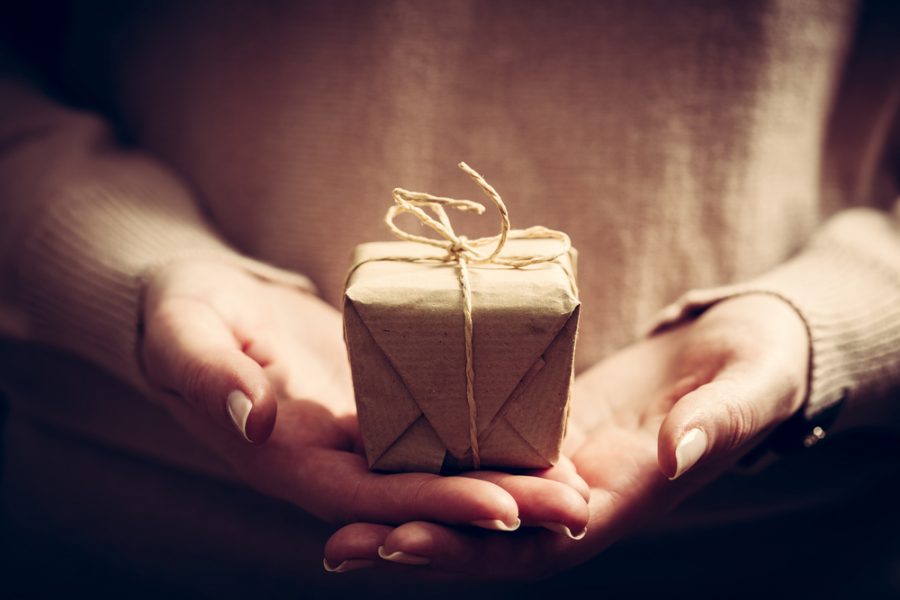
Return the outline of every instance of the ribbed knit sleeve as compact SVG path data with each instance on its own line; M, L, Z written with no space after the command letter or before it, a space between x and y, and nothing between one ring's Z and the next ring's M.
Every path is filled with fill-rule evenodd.
M146 276L159 266L189 257L200 257L233 263L262 277L312 290L312 285L305 277L279 270L248 258L233 250L208 223L190 190L175 174L147 155L125 149L117 143L107 123L94 115L61 107L20 82L2 81L0 87L0 261L0 333L62 347L101 365L134 385L144 385L137 358L142 289Z
M804 320L810 336L811 352L810 390L804 410L806 418L812 418L846 396L848 409L871 400L890 400L891 393L900 390L900 227L897 216L871 209L856 208L844 211L829 220L802 252L777 268L751 281L721 288L691 291L661 313L655 329L695 316L715 303L736 295L751 293L772 294L788 302Z

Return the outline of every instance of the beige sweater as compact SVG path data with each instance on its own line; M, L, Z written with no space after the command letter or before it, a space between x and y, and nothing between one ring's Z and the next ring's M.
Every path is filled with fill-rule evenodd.
M580 251L579 283L584 307L577 369L582 370L644 331L664 306L693 291L662 318L748 288L781 295L796 307L812 331L812 388L806 411L813 415L849 390L849 413L885 402L900 386L900 235L892 207L897 190L889 133L897 117L898 78L891 51L874 42L879 32L854 40L857 7L851 2L778 1L766 4L709 2L397 2L371 3L172 3L165 9L127 11L112 25L76 20L66 64L68 98L93 101L97 110L75 110L50 99L18 73L0 82L0 333L57 346L94 361L138 388L144 384L134 356L139 338L141 276L156 266L191 255L215 256L267 277L304 285L307 277L327 300L336 304L351 251L356 243L388 237L381 220L394 185L464 198L476 193L453 165L463 159L487 176L509 204L513 227L540 224L567 231ZM457 229L471 236L494 233L495 219L457 218Z

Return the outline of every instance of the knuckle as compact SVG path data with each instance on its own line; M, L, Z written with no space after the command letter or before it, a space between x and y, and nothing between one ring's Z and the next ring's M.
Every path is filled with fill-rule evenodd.
M337 510L333 520L340 524L352 524L357 522L366 520L363 507L367 500L368 492L365 478L359 478L356 482L352 493L348 494L346 503L342 503Z
M184 366L182 372L182 391L187 400L197 407L208 409L206 399L215 375L215 367L211 364L201 360L188 360Z
M727 419L727 424L725 428L725 434L724 445L727 450L735 450L751 438L756 430L757 422L756 412L748 399L742 396L734 396L725 403Z
M416 485L415 491L411 494L411 506L415 511L417 517L421 517L427 511L431 504L428 500L428 493L434 480L430 479L424 479Z

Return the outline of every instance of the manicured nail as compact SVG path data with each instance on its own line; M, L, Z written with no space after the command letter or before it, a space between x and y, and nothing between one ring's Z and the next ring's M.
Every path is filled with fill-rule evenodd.
M586 527L576 534L573 534L570 528L564 524L558 523L546 522L540 524L544 528L557 533L565 535L571 539L576 540L582 540L585 536L587 531Z
M235 426L244 438L248 441L252 442L246 432L246 424L248 417L253 405L247 396L241 390L234 390L227 396L227 411Z
M408 565L426 565L431 562L429 558L415 555L399 551L394 552L389 554L385 552L384 546L379 546L378 550L378 554L382 559Z
M376 561L365 559L349 559L342 562L334 568L328 563L327 559L323 559L323 565L326 572L335 573L342 573L354 570L373 567Z
M675 451L676 465L676 472L674 476L670 478L672 480L677 479L696 464L705 453L708 445L708 438L706 433L700 428L694 428L685 433L679 441Z
M508 524L496 519L492 520L477 520L470 523L477 527L499 531L516 531L521 525L521 520L517 517L516 520L513 524Z

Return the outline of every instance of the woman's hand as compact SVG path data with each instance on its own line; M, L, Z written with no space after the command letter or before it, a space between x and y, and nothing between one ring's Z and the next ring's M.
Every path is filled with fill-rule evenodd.
M808 336L802 319L782 300L767 295L746 295L720 302L694 321L644 339L601 362L578 379L567 449L579 472L591 486L590 517L586 538L578 542L527 528L511 536L456 529L433 523L411 522L395 528L361 523L347 526L332 536L325 549L328 561L374 558L379 545L388 553L401 552L423 557L434 571L485 578L538 577L588 560L617 540L674 508L678 503L727 470L764 435L799 409L806 394L808 374Z
M340 315L335 309L307 293L259 279L234 267L207 261L182 261L158 271L149 282L145 296L143 358L148 379L164 392L160 396L166 407L186 428L225 458L243 480L265 493L289 500L319 517L334 522L400 523L421 520L499 530L517 529L521 519L531 523L544 522L578 531L588 522L587 486L569 463L547 471L541 478L486 472L451 477L414 473L384 475L370 472L362 455Z

